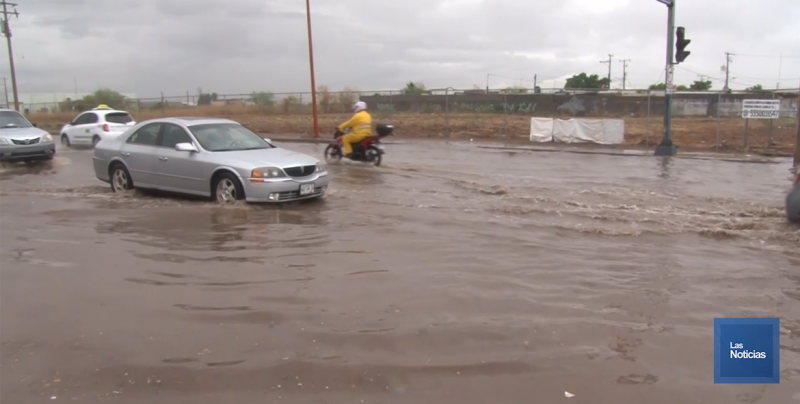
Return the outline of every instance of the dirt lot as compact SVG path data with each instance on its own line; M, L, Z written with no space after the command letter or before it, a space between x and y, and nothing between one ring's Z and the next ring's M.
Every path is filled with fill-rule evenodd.
M512 139L528 139L531 117L521 114L467 113L428 113L410 114L402 113L384 114L376 113L373 119L383 122L392 122L396 127L396 135L404 137L473 138L478 139L499 138L506 134ZM236 106L209 106L147 110L131 112L138 121L164 116L195 116L200 115L224 117L236 120L259 132L306 137L313 133L313 120L311 112L294 114L282 114L256 107ZM742 151L744 147L745 124L743 119L737 117L716 119L710 118L679 117L673 119L673 141L684 150L715 150L719 128L719 150L729 152ZM769 147L769 125L767 121L754 120L750 122L748 138L748 151L773 155L789 153L794 149L796 119L781 119L773 123L773 146ZM660 141L663 131L663 118L657 116L649 118L626 118L626 146L646 146L648 135L650 146ZM56 130L75 117L74 113L30 114L30 119L44 129ZM321 135L326 138L336 125L348 118L348 114L320 114L319 121Z

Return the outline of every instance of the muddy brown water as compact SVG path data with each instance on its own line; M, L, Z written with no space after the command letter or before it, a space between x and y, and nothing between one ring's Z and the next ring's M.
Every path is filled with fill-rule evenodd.
M701 160L485 150L474 144L426 143L425 149L411 144L389 146L384 168L347 164L331 165L332 190L325 200L281 206L216 206L203 201L149 193L111 194L109 187L93 178L90 150L61 150L52 165L7 167L0 171L0 281L1 385L2 403L76 402L179 403L671 403L800 403L800 229L784 222L782 200L789 183L788 164L749 164ZM774 316L782 318L780 385L713 385L713 317ZM323 145L283 144L287 147L321 157Z

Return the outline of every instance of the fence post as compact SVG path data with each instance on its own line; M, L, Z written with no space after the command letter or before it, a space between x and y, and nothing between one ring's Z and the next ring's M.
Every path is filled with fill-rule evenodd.
M507 100L508 90L504 91L504 101L503 105L504 111L504 125L503 138L507 138L508 120Z
M163 90L161 93L161 107L162 117L166 116L165 115L165 104Z
M773 126L774 120L770 118L769 123L769 134L767 148L771 148L771 147L773 143ZM775 98L775 94L773 92L772 97L773 100ZM780 118L780 106L779 109L778 118Z
M722 103L722 92L718 92L717 95L717 140L714 141L714 151L717 152L719 151L719 108Z
M746 118L745 121L744 140L743 146L746 150L748 143L749 123L749 118Z
M451 136L450 128L449 123L449 93L450 87L449 87L445 89L445 113L446 127L447 137L450 138Z
M647 104L647 108L646 135L646 147L649 148L650 142L650 136L651 110L651 95L652 91L648 90Z

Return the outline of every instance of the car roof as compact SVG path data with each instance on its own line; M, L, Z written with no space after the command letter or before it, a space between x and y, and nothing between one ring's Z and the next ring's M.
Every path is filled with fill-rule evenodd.
M92 109L90 110L84 111L81 113L86 112L94 112L98 114L99 115L103 116L110 113L122 113L131 115L126 111L125 110L105 109Z
M240 123L232 120L221 118L210 117L194 116L188 117L168 117L151 119L147 121L148 123L163 122L181 124L187 127L208 124L231 123L241 125Z

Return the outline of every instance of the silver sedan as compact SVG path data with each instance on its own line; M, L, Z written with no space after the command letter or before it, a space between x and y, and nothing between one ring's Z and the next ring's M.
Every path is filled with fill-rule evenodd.
M111 184L112 191L118 192L136 187L202 196L222 204L227 204L242 200L249 202L280 202L316 198L325 195L329 181L327 172L318 159L308 155L280 148L238 123L227 119L192 117L154 119L140 122L115 139L102 140L95 146L93 164L96 178Z

